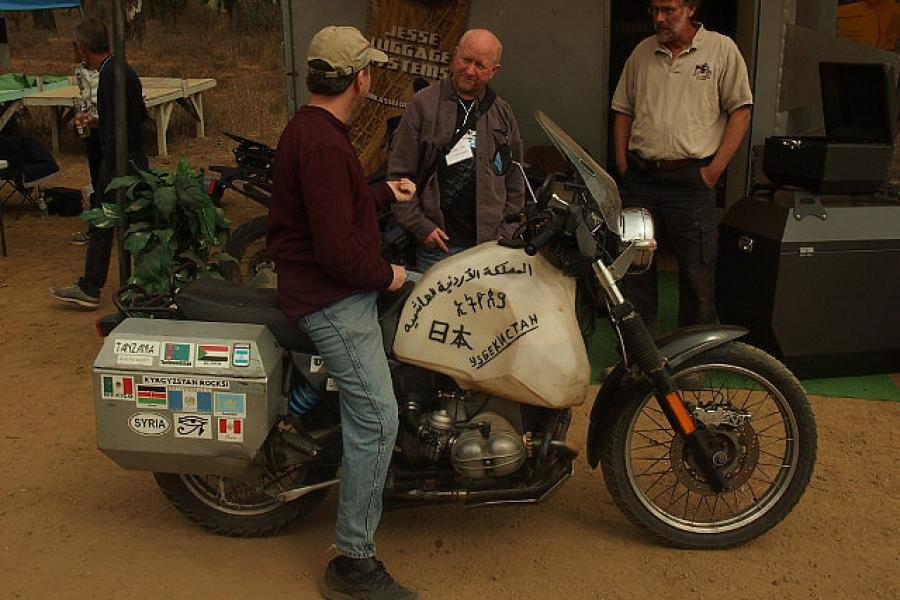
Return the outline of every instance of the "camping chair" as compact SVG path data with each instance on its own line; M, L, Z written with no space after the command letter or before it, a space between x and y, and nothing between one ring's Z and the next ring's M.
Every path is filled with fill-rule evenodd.
M59 168L55 160L48 150L35 138L0 135L0 166L6 166L0 169L0 244L3 256L8 256L3 221L3 207L16 193L23 198L23 205L31 201L39 206L42 200L42 192L40 186L57 175Z

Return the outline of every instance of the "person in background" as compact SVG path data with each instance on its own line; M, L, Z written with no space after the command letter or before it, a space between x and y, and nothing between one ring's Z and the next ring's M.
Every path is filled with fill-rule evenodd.
M497 96L488 84L500 69L502 46L498 38L488 30L474 29L464 33L456 47L449 77L415 94L405 112L395 135L388 162L388 177L408 177L416 181L419 191L410 203L394 205L393 211L398 221L417 241L417 268L423 272L441 259L481 243L510 236L517 226L503 222L505 217L519 213L524 203L524 182L518 170L513 169L505 176L494 175L491 166L494 152L500 145L510 145L514 161L523 161L523 146L517 122L509 104Z
M273 171L273 190L268 214L267 247L277 266L279 303L286 317L312 339L339 391L343 447L335 547L340 554L329 562L320 589L325 599L405 600L417 595L394 580L376 557L374 534L381 517L383 490L398 430L398 410L378 317L377 301L380 290L397 291L407 279L403 266L388 264L381 255L381 237L376 213L394 201L409 202L416 188L408 178L369 186L362 166L350 142L348 122L370 92L372 62L387 62L387 55L372 48L359 31L351 27L327 27L316 33L309 44L307 86L311 95L308 103L300 108L287 125L278 143Z
M676 256L679 274L679 326L716 322L715 279L717 244L716 185L741 143L749 127L752 97L745 63L732 39L708 30L693 18L702 0L650 0L648 9L656 34L642 41L629 56L612 100L616 166L622 178L623 205L646 208L652 213L658 239L668 244ZM623 280L623 288L650 329L655 323L658 307L656 261L647 273Z
M91 192L89 199L90 208L97 208L100 204L99 184L98 180L101 157L99 122L97 111L97 91L99 83L99 72L95 69L90 68L85 62L80 62L75 69L75 77L79 92L78 110L74 119L78 136L85 141L90 176ZM87 231L74 233L71 242L75 245L84 245L88 243L89 237L96 228L89 225ZM73 44L79 60L81 60L81 55L77 42Z
M99 122L100 165L98 169L96 193L107 202L114 202L113 195L106 195L105 190L115 175L115 113L114 106L115 72L110 47L108 30L104 22L94 17L86 17L76 25L74 33L76 46L85 64L99 73L97 97L97 115ZM53 287L49 289L50 294L57 299L90 308L98 308L100 293L106 282L115 232L114 228L96 228L89 237L83 275L76 284L66 287ZM146 112L140 80L134 70L126 62L125 71L127 138L128 173L135 174L134 167L145 169L149 166L144 150L142 125L146 116Z

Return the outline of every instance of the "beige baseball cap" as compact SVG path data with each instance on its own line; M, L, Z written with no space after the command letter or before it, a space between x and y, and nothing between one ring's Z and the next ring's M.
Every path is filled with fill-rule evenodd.
M371 62L382 63L388 62L388 57L385 53L371 47L368 41L356 28L347 26L327 26L315 34L310 43L308 50L308 62L315 60L322 60L331 66L332 70L322 70L310 68L311 72L326 77L338 77L350 75L362 69Z

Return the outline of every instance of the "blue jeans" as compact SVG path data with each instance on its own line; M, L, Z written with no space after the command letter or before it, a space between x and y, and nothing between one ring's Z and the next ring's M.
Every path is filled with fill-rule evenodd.
M342 554L356 559L375 556L374 534L382 514L383 489L398 429L398 409L377 316L377 292L368 292L345 298L301 318L297 325L309 335L323 359L326 369L337 385L339 391L342 427L343 447L338 513L336 527L336 548Z
M419 245L416 252L417 269L419 272L424 273L438 262L444 259L468 249L468 246L460 246L448 245L449 252L444 252L441 248L436 246L431 248Z

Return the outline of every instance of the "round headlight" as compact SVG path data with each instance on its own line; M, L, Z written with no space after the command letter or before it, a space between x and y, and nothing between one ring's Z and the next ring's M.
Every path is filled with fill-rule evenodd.
M647 270L652 262L652 258L657 246L653 221L650 212L643 208L629 208L621 210L620 223L620 252L624 251L630 244L634 244L635 250L628 273L641 273Z

